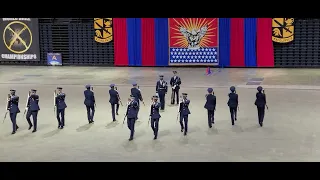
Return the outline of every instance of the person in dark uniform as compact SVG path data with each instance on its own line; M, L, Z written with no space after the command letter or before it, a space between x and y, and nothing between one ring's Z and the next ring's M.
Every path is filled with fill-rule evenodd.
M138 83L133 83L132 86L133 84L133 88L131 88L131 95L133 95L135 99L135 100L138 104L137 117L138 120L138 115L140 107L140 101L144 102L143 101L142 95L140 89L138 89L137 84Z
M263 126L263 122L265 113L266 101L266 96L263 91L263 89L260 85L258 88L257 86L258 93L257 91L256 96L255 105L257 106L258 116L259 123L261 127Z
M206 96L206 102L204 108L207 109L208 119L208 124L209 128L212 128L212 124L214 124L214 114L216 106L216 96L215 96L212 88L209 88L207 89L208 93Z
M84 96L85 98L84 103L86 107L87 111L87 116L89 123L89 124L94 123L94 119L93 121L95 110L95 98L94 93L95 92L91 91L91 85L87 85L85 86L86 90L84 92Z
M174 76L171 78L170 83L172 90L171 100L171 104L175 104L175 99L177 100L177 104L179 104L179 93L181 82L181 78L177 76L177 71L173 71Z
M55 99L56 100L55 104L57 108L57 112L56 116L58 121L58 127L59 129L63 129L65 125L65 110L67 107L67 106L65 102L66 94L62 92L62 87L59 87L57 88L58 92Z
M13 129L11 134L15 134L16 132L19 128L16 121L17 114L20 113L19 106L18 108L19 100L19 96L16 95L16 90L11 89L10 92L10 94L8 94L8 99L7 110L8 110L10 114L10 118L12 123L12 127Z
M231 86L230 89L231 93L228 94L229 98L228 103L227 103L229 107L230 111L232 125L234 125L235 121L237 121L237 116L238 100L238 94L236 94L236 88L233 86Z
M184 132L185 137L186 136L188 131L188 115L192 113L190 112L189 108L190 100L187 99L187 93L182 93L182 101L180 103L179 108L180 122L181 128L181 132Z
M159 79L161 80L157 81L156 88L156 92L159 96L161 105L161 110L164 110L165 108L165 96L167 92L168 89L167 82L163 80L164 75L163 77L163 75L158 76L161 78Z
M113 121L116 121L115 114L118 114L119 97L119 95L117 91L115 89L115 84L111 84L110 87L111 89L109 91L110 99L109 101L111 105L112 113L112 117ZM115 110L116 108L117 105L117 110Z
M130 131L130 136L129 141L133 140L135 129L135 120L136 122L139 107L138 103L135 99L135 96L131 95L130 94L130 98L128 99L126 115L125 115L127 119L127 124Z
M161 117L159 113L159 108L161 107L161 103L158 102L158 95L157 97L156 95L152 97L152 102L150 111L151 127L154 133L154 140L156 140L158 135L159 124L159 120Z
M29 131L33 126L33 133L37 131L37 121L38 111L40 110L39 103L39 97L36 93L37 90L33 89L31 89L31 93L28 99L27 106L27 110L26 119L29 125ZM32 125L30 118L32 115L33 123Z

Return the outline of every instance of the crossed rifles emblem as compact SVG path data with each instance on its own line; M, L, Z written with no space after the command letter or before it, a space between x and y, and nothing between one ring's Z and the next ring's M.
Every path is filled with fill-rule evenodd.
M16 21L9 23L5 28L3 34L4 32L3 36L6 47L11 51L15 53L23 53L27 51L30 47L32 43L32 34L30 30L27 25L23 23L18 21ZM12 47L17 40L18 40L24 45L25 49L19 51L12 49ZM25 43L27 42L21 38L21 34L26 30L28 31L30 36L30 40L29 44ZM20 30L18 30L16 31L11 28L12 27L10 26L14 24L19 24L23 26L24 27ZM10 39L9 46L8 43L6 41L6 37L5 35L8 30L11 32L12 38Z

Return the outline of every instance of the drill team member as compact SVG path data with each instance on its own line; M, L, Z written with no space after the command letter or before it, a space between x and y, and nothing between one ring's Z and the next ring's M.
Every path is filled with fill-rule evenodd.
M111 84L110 87L111 89L109 91L110 99L109 101L111 105L112 113L112 117L113 121L116 121L115 114L118 114L118 111L119 106L118 108L119 100L119 95L117 91L115 89L115 84ZM115 106L116 106L118 107L115 108ZM116 110L114 109L118 109L117 110Z
M189 108L190 100L187 99L187 93L182 93L182 101L180 103L179 108L180 122L181 128L181 132L184 132L185 137L186 136L188 131L188 115L192 113L190 112Z
M238 100L238 94L236 94L236 88L233 86L231 86L230 89L231 93L228 94L229 98L228 103L227 103L229 107L231 116L231 120L233 126L234 124L234 122L237 121L237 116Z
M87 85L85 86L86 90L84 92L84 96L85 98L84 103L86 107L87 111L87 116L89 123L90 124L94 122L93 117L94 119L95 107L95 98L94 93L95 92L91 91L91 85Z
M129 141L133 140L135 129L134 131L135 125L135 120L136 122L139 107L138 103L135 99L135 96L131 95L130 94L130 98L128 99L126 115L125 116L127 119L127 124L130 131L130 136Z
M39 103L39 97L36 93L37 90L33 89L31 89L31 93L28 99L27 106L27 111L26 118L29 125L29 131L33 126L33 133L37 131L37 119L38 111L40 110ZM32 115L33 123L32 125L30 118Z
M156 88L156 92L159 96L161 105L161 110L164 110L165 108L165 94L166 96L168 85L167 87L167 82L163 80L164 75L163 77L163 75L158 76L161 78L159 79L161 80L157 81Z
M16 95L16 90L12 90L14 89L10 90L10 94L8 94L7 110L8 110L10 114L10 118L12 123L12 129L13 127L12 134L13 134L17 133L16 132L19 128L16 121L17 114L20 113L19 106L18 108L19 100L19 96Z
M206 96L206 102L204 108L207 109L208 119L208 124L209 128L212 128L212 124L214 124L214 114L216 106L216 96L215 96L212 88L209 88L207 89L208 93Z
M55 99L55 103L57 110L56 116L58 123L58 127L59 129L63 129L65 125L65 110L67 107L66 103L65 102L66 94L62 92L62 87L59 87L57 88L58 92Z
M150 111L151 127L154 133L154 140L156 140L158 135L159 124L159 120L161 117L159 113L159 109L161 105L162 104L158 102L158 96L153 96L152 98L152 102Z
M133 88L131 88L131 95L134 95L132 96L136 99L135 100L138 104L137 117L136 117L138 120L138 115L140 107L140 101L144 102L143 101L142 95L140 90L137 86L137 83L133 83L132 86L133 84Z
M263 122L265 113L266 101L266 94L265 96L264 91L262 87L260 86L257 88L258 92L256 94L256 99L255 104L257 107L258 113L258 117L259 123L261 127L263 126Z
M174 75L171 79L170 82L170 84L172 88L171 100L171 104L175 104L175 98L176 96L177 104L179 104L179 93L181 82L180 76L179 78L177 75L177 71L173 71Z

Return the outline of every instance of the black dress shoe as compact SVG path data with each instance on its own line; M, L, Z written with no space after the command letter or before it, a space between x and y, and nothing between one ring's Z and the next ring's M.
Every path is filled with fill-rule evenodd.
M29 130L33 127L33 125L29 125L28 131Z
M14 131L10 134L15 134L17 132Z
M91 122L92 123L94 123L93 119Z
M209 126L209 128L212 128L212 126Z
M129 141L132 141L133 139L134 138L129 138Z
M117 115L119 115L117 111L116 114Z
M60 126L60 129L63 129L64 127L65 126Z
M213 122L212 120L212 124L215 124L214 120Z
M187 132L184 132L184 136L188 135L187 134Z
M156 136L152 139L156 140L158 138Z
M16 130L20 129L19 128L19 126L16 126Z
M38 132L37 131L37 130L33 130L32 133Z
M235 118L235 121L237 121L237 118Z
M231 124L234 125L234 123Z
M182 128L181 131L182 132L185 130Z
M259 123L262 128L263 124L263 123L261 122Z

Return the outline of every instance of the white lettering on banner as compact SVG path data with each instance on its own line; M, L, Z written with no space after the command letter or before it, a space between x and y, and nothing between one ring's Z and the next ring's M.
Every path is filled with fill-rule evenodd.
M1 58L4 59L10 59L25 60L30 60L37 59L37 58L36 54L1 54Z
M31 19L29 18L19 18L19 21L31 21Z
M31 19L29 18L2 18L3 21L31 21Z

